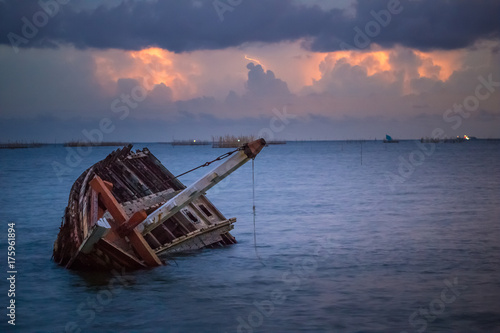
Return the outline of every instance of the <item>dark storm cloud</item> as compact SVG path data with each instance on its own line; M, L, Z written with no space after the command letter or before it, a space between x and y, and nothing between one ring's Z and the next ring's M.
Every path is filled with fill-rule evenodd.
M315 51L332 51L348 48L365 48L372 42L388 47L398 44L419 49L453 49L469 46L479 39L499 39L500 0L458 0L454 1L440 0L407 1L385 0L360 0L347 12L337 9L323 10L318 7L300 5L289 0L246 0L224 12L222 22L214 6L214 1L124 1L114 6L104 5L93 8L81 8L80 2L71 2L55 6L56 0L26 1L0 1L0 43L11 44L13 39L19 47L53 46L57 43L71 43L78 47L113 48L136 50L151 46L156 46L177 52L207 49L221 49L249 42L279 42L303 38L308 41L303 45ZM33 24L34 29L25 26L38 22L39 27ZM43 15L43 6L51 15ZM227 4L225 0L218 1Z

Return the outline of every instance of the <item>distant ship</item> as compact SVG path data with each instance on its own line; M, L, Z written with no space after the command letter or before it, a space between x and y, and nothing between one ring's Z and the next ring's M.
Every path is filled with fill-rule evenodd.
M477 140L477 137L476 137L464 135L463 137L458 136L455 138L428 138L428 137L420 139L420 142L425 143L441 143L439 142L448 143L459 143L466 142L470 140Z
M383 140L384 143L399 143L399 140L395 140L390 136L386 134L386 139Z

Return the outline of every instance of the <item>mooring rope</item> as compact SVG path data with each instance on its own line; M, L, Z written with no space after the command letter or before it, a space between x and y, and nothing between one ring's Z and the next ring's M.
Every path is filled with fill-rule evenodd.
M211 161L205 163L199 166L185 172L181 174L174 177L175 178L177 178L196 170L200 168L208 166L213 163L217 161L219 161L228 157L237 151L245 149L243 148L245 147L240 147L232 151L225 153L221 155L215 159Z
M255 158L253 158L252 161L252 186L253 212L253 225L254 231L253 229L254 243L254 248L256 256L260 262L263 266L266 266L263 262L261 258L258 253L257 247L256 228L256 215L255 194L255 171L254 162Z
M223 154L211 161L205 163L199 166L185 172L170 179L175 179L187 174L200 168L208 166L213 163L224 159L228 157L237 151L241 150L245 150L243 146L231 151ZM149 191L154 193L153 189L148 187L144 187L138 194L139 195L144 195Z
M253 224L254 248L256 256L262 265L266 266L262 260L262 259L258 253L257 247L256 228L256 216L255 193L255 168L254 164L255 156L252 160L252 199L253 203L252 207L253 215ZM211 161L205 163L174 177L174 179L182 176L203 167L209 166L211 164L217 161L219 161L228 157L234 153L240 150L244 150L244 147L240 147L234 150L223 154ZM147 188L143 192L151 189Z

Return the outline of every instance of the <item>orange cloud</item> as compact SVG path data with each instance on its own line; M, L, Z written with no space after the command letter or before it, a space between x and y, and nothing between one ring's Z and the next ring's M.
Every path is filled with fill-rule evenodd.
M99 82L109 93L113 94L116 90L116 82L120 79L135 79L148 90L152 90L155 85L163 83L172 89L174 99L190 98L196 94L196 86L189 81L187 75L196 72L196 65L177 64L178 56L172 52L158 48L149 48L138 51L121 51L115 50L98 52L94 57L96 70L95 74Z
M419 69L419 74L423 77L434 77L442 81L446 81L454 72L463 68L462 61L463 63L463 50L454 50L450 51L438 51L426 52L414 51L423 61L426 65L427 64L432 66L421 66ZM437 74L433 69L433 66L438 66L439 70Z
M303 57L297 60L293 65L295 70L300 72L298 76L301 79L297 83L298 87L294 88L298 90L305 86L310 85L315 81L319 80L322 76L322 72L319 65L324 59L327 53L312 53L306 56L308 57Z
M361 66L369 77L379 74L379 78L388 83L401 79L398 71L405 71L403 87L403 94L412 93L411 79L423 77L446 81L454 71L463 69L463 50L423 52L406 48L398 47L391 49L384 49L375 45L372 50L358 51L354 50L323 53L305 51L299 42L267 46L250 46L245 49L231 49L212 51L196 51L182 54L178 54L159 48L151 48L135 51L108 50L94 52L95 76L107 95L117 94L117 81L121 78L135 79L149 91L156 85L162 83L171 88L173 100L184 100L204 96L217 96L217 99L223 99L231 89L242 93L247 74L246 65L249 61L266 64L266 69L273 71L277 77L285 81L292 92L297 93L307 86L313 85L323 77L329 74L340 59L352 66ZM403 59L405 54L415 56L419 61L406 64ZM396 64L390 60L402 51L403 60ZM319 85L315 91L322 91Z
M316 68L319 69L319 78L316 73L311 72L310 76L316 81L327 75L331 75L332 71L339 62L346 63L352 66L359 66L365 70L367 76L371 76L384 73L384 80L395 81L400 79L399 72L404 71L402 91L405 95L413 92L411 87L410 80L424 77L436 80L447 81L454 71L463 70L463 50L423 52L411 49L403 48L395 48L393 49L377 49L370 51L341 51L325 53L319 53L321 57L316 64ZM390 60L401 56L403 60L394 62ZM408 62L404 61L405 57L408 57ZM414 55L413 62L411 56Z

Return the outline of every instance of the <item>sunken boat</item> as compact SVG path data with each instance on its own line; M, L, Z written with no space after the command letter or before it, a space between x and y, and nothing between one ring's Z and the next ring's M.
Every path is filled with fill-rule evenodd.
M172 254L194 250L235 244L236 240L230 233L237 218L227 218L205 197L205 192L257 155L266 144L265 139L258 139L218 157L213 161L225 159L222 163L187 187L176 177L146 148L132 152L132 144L113 152L103 160L95 164L82 173L72 186L58 236L54 244L53 255L55 262L69 269L98 270L127 269L138 269L163 265ZM212 162L207 162L201 166L207 166Z

